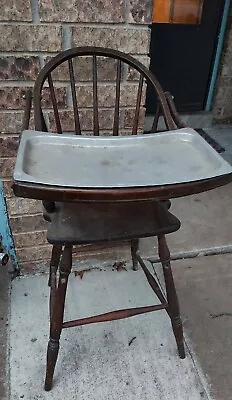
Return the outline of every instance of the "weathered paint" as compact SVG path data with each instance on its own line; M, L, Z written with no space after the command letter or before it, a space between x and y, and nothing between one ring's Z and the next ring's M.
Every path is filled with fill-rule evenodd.
M15 250L14 242L12 234L10 227L8 214L7 209L7 207L4 195L2 182L0 180L0 228L1 242L4 249L4 251L8 253L11 259L13 266L15 270L19 271L19 266Z
M222 19L221 26L218 38L218 42L216 52L215 58L210 85L207 99L206 104L205 111L210 111L212 107L213 98L215 89L218 72L219 67L221 58L221 55L223 47L225 34L226 30L227 22L230 11L231 4L231 0L225 0L225 2L223 14Z

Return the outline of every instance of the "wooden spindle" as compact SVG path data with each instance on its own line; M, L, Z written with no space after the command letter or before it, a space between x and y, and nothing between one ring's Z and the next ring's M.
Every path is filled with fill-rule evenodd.
M120 96L120 92L121 74L121 60L118 60L117 63L117 68L116 87L116 94L115 107L114 118L113 131L113 135L116 136L118 135L119 129L119 112Z
M142 96L143 81L144 79L142 75L140 73L140 78L139 83L137 95L136 105L135 114L132 131L132 135L136 135L138 130L139 117L140 113L141 100Z
M62 133L62 131L59 114L57 102L54 89L53 83L51 75L52 74L48 74L48 83L49 85L51 98L54 112L55 120L56 123L57 133Z
M64 322L62 326L62 328L67 328L85 325L90 324L116 320L123 319L135 316L136 315L147 313L164 309L167 309L167 303L155 305L152 306L140 307L128 309L119 310L89 317L71 321Z
M161 113L161 107L159 101L157 101L157 104L155 114L153 121L152 127L151 128L151 132L153 133L157 132L158 128L158 124Z
M69 71L71 87L72 97L73 105L74 115L75 131L77 135L80 135L81 133L80 121L79 116L78 108L77 104L77 100L75 84L74 70L73 67L72 59L69 59L68 62L69 67Z
M93 119L94 135L97 136L99 135L99 125L98 106L98 102L97 83L97 59L96 55L93 55Z

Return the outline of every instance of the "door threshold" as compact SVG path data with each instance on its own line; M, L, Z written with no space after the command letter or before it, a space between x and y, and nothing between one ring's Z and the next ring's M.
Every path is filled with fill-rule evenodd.
M203 129L212 127L213 123L213 117L212 112L202 111L198 111L200 112L184 113L179 113L183 122L184 123L188 126L197 129L197 128L201 128ZM151 131L152 124L154 117L154 115L150 114L145 117L144 129L145 133L147 131ZM165 129L165 127L164 123L162 119L160 119L158 127L158 129Z

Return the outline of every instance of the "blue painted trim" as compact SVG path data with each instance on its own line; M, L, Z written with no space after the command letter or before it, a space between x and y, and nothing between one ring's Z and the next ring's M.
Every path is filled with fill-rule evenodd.
M217 76L223 45L226 28L228 16L230 10L231 0L225 0L225 4L222 19L220 31L218 38L218 41L216 53L213 70L210 85L205 108L205 111L209 111L211 110L214 92Z
M2 245L3 247L5 252L7 252L11 259L13 266L15 270L19 271L19 266L15 250L14 242L12 234L9 223L9 219L7 209L7 207L4 195L2 182L0 180L0 232Z

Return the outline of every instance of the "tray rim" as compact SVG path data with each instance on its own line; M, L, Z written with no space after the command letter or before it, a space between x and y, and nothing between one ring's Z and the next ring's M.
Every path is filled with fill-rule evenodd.
M24 131L21 138L20 145L22 149L21 153L17 155L13 178L15 182L24 182L28 184L39 185L46 187L50 186L60 188L68 188L78 190L100 190L109 190L136 189L157 188L161 186L195 183L204 180L212 179L232 173L232 166L226 161L192 128L182 128L174 131L166 131L159 133L155 133L147 135L121 136L118 137L106 136L95 137L91 136L78 136L70 134L64 134L60 135L53 133L28 130ZM202 145L207 151L209 155L213 155L214 158L219 161L221 165L214 175L203 176L202 179L194 179L177 182L167 182L163 184L157 183L158 184L143 185L141 184L128 186L124 185L104 186L91 186L85 185L75 186L70 182L68 185L56 183L51 181L47 183L46 182L42 182L36 177L32 180L33 176L23 171L23 160L28 139L35 139L41 137L51 137L56 140L61 137L67 137L73 141L77 140L78 142L91 141L98 142L105 141L112 142L116 140L119 143L142 140L153 139L158 136L159 138L165 135L173 135L178 133L183 136L196 138L198 142L202 143Z
M86 189L54 186L50 185L36 184L13 180L12 187L15 195L19 197L29 198L41 200L74 202L79 201L98 201L102 202L117 201L132 201L155 200L163 200L173 198L182 197L195 194L214 189L232 182L232 171L231 173L207 179L192 182L149 187L109 189Z

